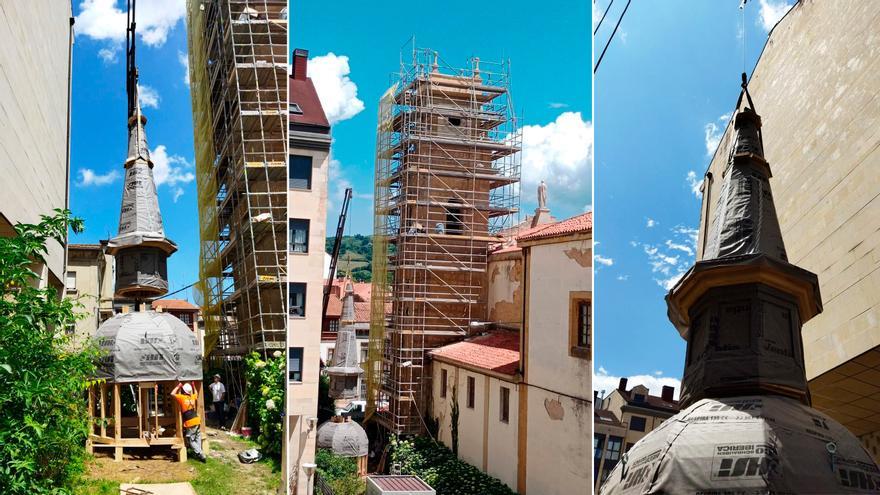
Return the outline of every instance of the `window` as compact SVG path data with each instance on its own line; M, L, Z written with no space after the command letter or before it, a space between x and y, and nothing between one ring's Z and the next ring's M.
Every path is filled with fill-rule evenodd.
M369 351L369 346L364 344L361 348L360 355L360 363L364 363L368 361Z
M446 214L446 224L442 232L441 232L439 226L436 230L440 233L443 233L454 235L462 235L464 231L464 226L462 216L462 209L458 207L445 206ZM447 201L452 204L462 204L461 200L457 198L452 198Z
M289 288L289 308L290 316L295 317L305 317L306 303L306 283L290 283Z
M303 347L289 347L288 371L289 381L302 382L303 356Z
M439 393L441 398L447 398L447 385L448 373L445 368L441 368L440 373L440 377L441 376L439 385L440 389Z
M450 124L456 127L457 127L461 126L462 120L461 122L461 118L453 117L448 117L448 120Z
M510 388L501 386L500 389L500 421L504 423L509 423L510 401Z
M605 469L610 470L620 458L622 445L623 445L623 438L614 436L609 436L605 452ZM609 463L611 464L609 468Z
M303 113L302 109L301 109L300 105L294 102L290 102L290 109L289 107L290 113L292 113L298 115L302 115Z
M638 416L632 416L630 422L629 426L629 430L633 431L637 431L644 432L646 425L646 418Z
M191 313L178 313L176 316L184 323L188 326L192 327L193 321L193 314Z
M646 398L644 394L634 394L634 402L643 403L646 401Z
M596 433L594 436L594 459L593 463L594 469L594 481L596 481L598 477L601 461L604 452L605 442L605 438L606 438L604 434Z
M467 407L471 409L475 408L475 378L468 375L467 380Z
M339 328L339 319L329 320L329 331L332 332L338 332Z
M72 271L68 271L66 274L66 292L76 292L77 288L76 272Z
M570 355L579 358L589 359L591 352L591 323L592 318L591 303L591 293L587 291L574 291L570 293L570 334L569 338L570 348Z
M293 218L289 220L290 252L295 253L308 253L309 229L310 221L307 219L299 219Z
M290 155L289 182L289 188L294 189L303 189L310 190L312 179L312 157L308 156Z

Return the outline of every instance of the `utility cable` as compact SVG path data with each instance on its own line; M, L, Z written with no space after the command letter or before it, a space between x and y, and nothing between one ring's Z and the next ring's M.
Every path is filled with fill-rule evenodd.
M605 10L601 18L597 24L593 32L593 35L595 35L604 20L612 5L614 0L611 0Z
M178 293L188 289L194 286L197 282L194 282L180 289L170 293L168 293L159 297L154 299L155 300L160 300Z
M616 24L598 60L593 70L594 75L595 74L604 56L618 29L629 7L632 0L627 0L627 3Z

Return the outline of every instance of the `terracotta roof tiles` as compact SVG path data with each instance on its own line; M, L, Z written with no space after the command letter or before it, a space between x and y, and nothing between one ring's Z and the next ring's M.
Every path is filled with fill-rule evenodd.
M492 333L444 346L434 350L430 354L438 360L461 364L507 375L513 375L517 372L520 355L520 341L518 332L498 331Z

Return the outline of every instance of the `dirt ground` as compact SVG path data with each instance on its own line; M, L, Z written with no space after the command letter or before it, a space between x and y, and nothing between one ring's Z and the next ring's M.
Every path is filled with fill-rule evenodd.
M250 464L243 464L238 461L237 453L255 446L251 443L230 435L223 431L208 427L206 432L209 443L207 464L203 465L189 456L189 461L185 463L178 463L175 455L170 448L140 449L125 449L124 454L124 462L113 462L112 449L95 449L95 460L88 467L88 478L123 483L161 483L190 481L201 494L200 486L208 487L220 482L227 482L238 490L233 493L272 494L274 486L280 485L280 473L273 473L272 465L265 462ZM203 478L215 478L210 480Z

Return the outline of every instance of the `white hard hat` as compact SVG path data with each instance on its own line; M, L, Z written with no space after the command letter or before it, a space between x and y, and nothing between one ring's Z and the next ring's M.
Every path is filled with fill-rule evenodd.
M192 394L193 390L191 385L189 383L185 383L182 388L185 394Z

